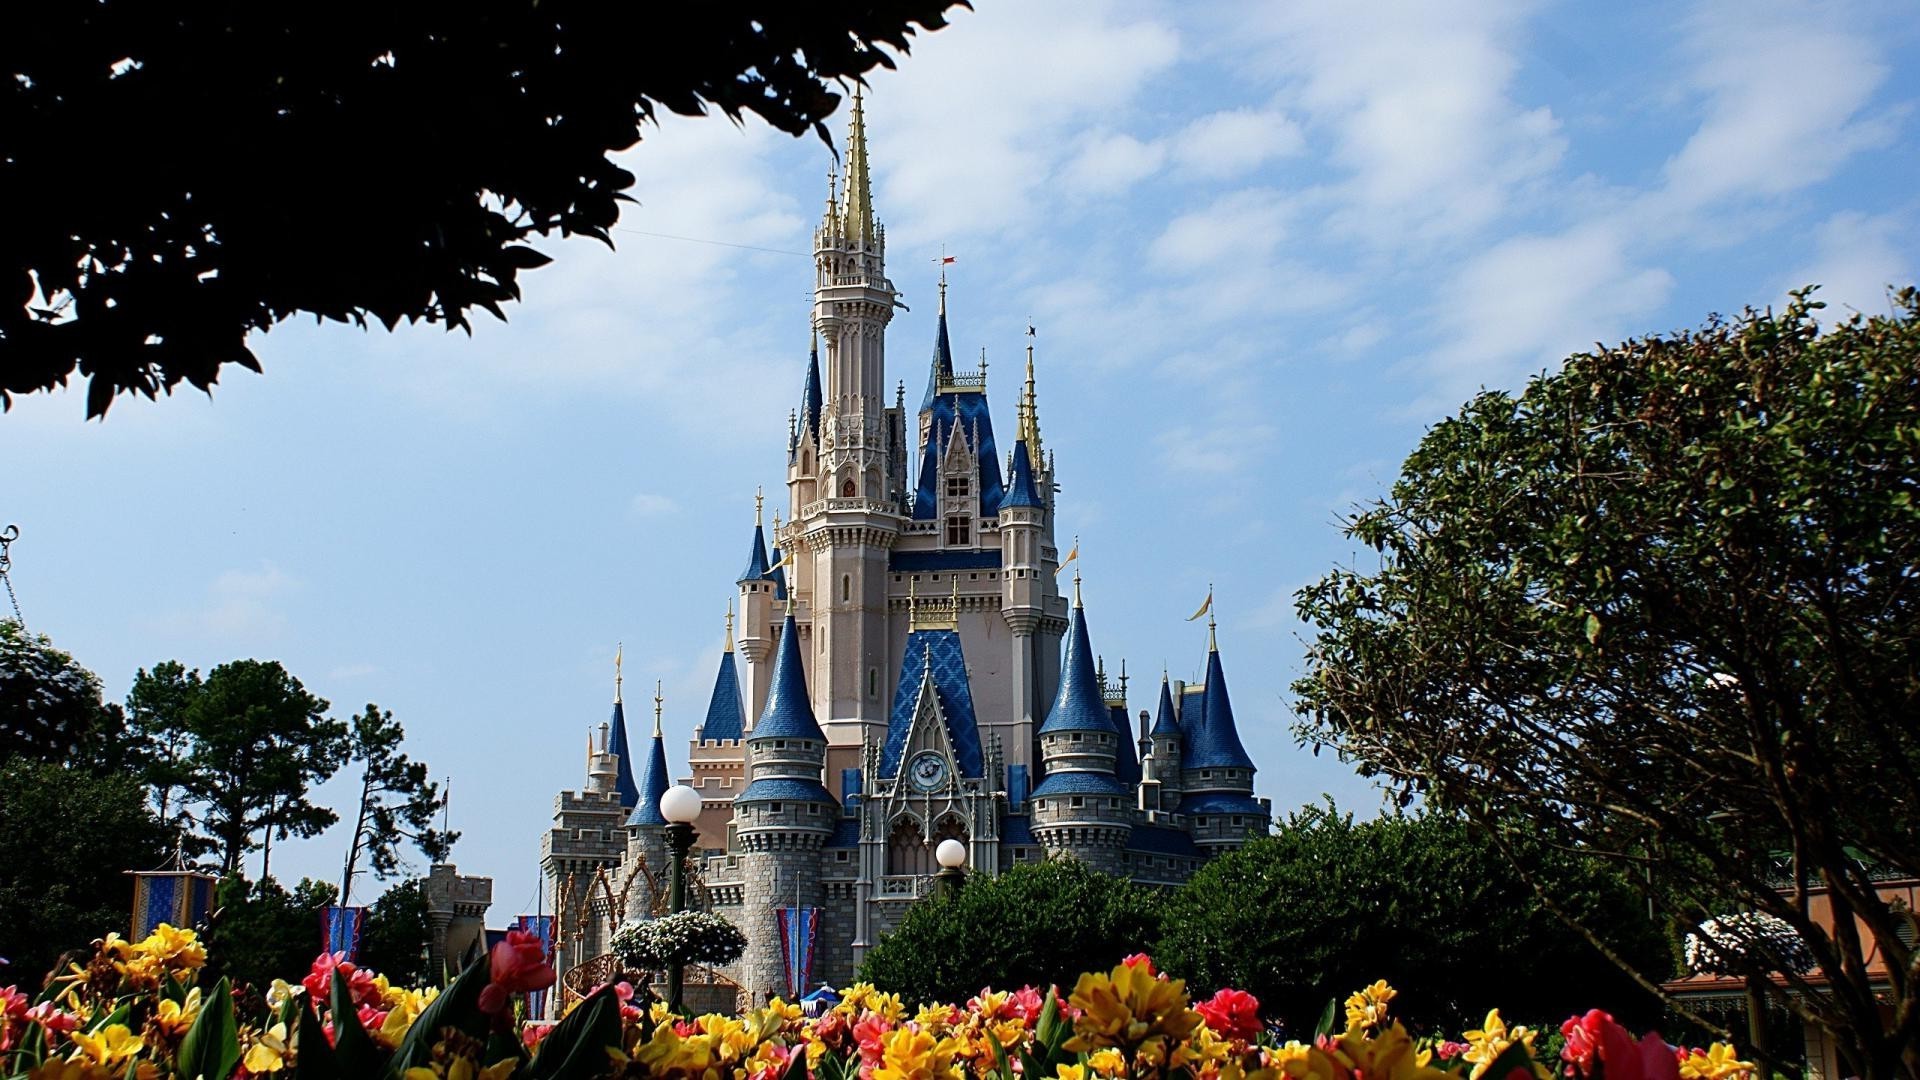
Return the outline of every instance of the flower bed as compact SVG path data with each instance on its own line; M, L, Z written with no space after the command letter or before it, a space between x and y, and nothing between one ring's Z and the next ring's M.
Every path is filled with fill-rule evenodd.
M601 987L557 1024L520 1024L512 1006L518 995L554 981L531 935L513 934L441 992L395 988L377 974L324 954L297 985L278 981L263 995L196 983L206 955L193 933L163 926L137 944L110 935L93 956L34 999L12 987L0 988L0 1076L38 1080L160 1080L170 1076L224 1080L269 1075L313 1080L389 1076L413 1080L580 1080L595 1077L663 1077L690 1080L1105 1080L1123 1077L1245 1080L1552 1080L1557 1072L1578 1080L1751 1080L1751 1066L1720 1044L1703 1050L1676 1049L1650 1034L1637 1040L1599 1010L1565 1021L1561 1061L1542 1061L1534 1051L1535 1032L1490 1012L1484 1026L1454 1039L1415 1039L1389 1013L1394 991L1381 981L1347 999L1343 1027L1329 1019L1310 1041L1280 1040L1262 1024L1256 999L1231 988L1198 1003L1142 955L1080 978L1070 993L984 990L963 1005L935 1004L911 1009L897 997L859 984L817 1019L781 1000L739 1016L676 1017L658 1003L642 1010L626 983Z

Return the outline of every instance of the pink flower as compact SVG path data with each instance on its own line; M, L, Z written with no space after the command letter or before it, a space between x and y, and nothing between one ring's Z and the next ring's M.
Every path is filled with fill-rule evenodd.
M1570 1018L1561 1026L1566 1042L1561 1058L1569 1063L1568 1076L1591 1077L1596 1057L1604 1071L1606 1080L1679 1080L1678 1060L1673 1051L1656 1032L1650 1032L1637 1043L1628 1031L1606 1013L1596 1009L1580 1017Z
M357 969L353 963L346 961L344 952L320 954L312 964L309 974L303 978L302 983L312 1001L323 1003L329 1000L333 973L337 968L343 976L351 979Z
M1211 998L1193 1006L1208 1026L1217 1034L1225 1038L1249 1040L1258 1035L1263 1027L1258 1014L1259 1003L1254 996L1236 989L1223 988Z
M43 1027L48 1036L70 1032L78 1026L79 1018L75 1014L61 1010L49 1000L34 1006L26 1011L25 1018Z
M546 960L539 936L529 932L509 930L505 939L495 944L490 954L490 982L481 992L478 1004L482 1011L498 1016L505 1012L511 994L542 990L552 986L555 981L555 972Z
M1436 1056L1442 1060L1450 1060L1461 1057L1471 1048L1470 1044L1448 1040L1443 1040L1436 1046Z
M522 1029L522 1040L525 1047L529 1052L536 1050L540 1044L554 1030L555 1024L549 1023L528 1023Z
M1145 953L1136 953L1123 958L1122 964L1129 967L1139 967L1144 966L1149 975L1160 976L1149 955Z
M1029 984L1014 992L1009 1000L1009 1005L1014 1015L1030 1024L1037 1020L1044 1006L1044 997L1037 989Z
M853 1033L859 1049L863 1066L870 1069L881 1064L883 1055L884 1039L893 1027L878 1014L869 1013L853 1027Z

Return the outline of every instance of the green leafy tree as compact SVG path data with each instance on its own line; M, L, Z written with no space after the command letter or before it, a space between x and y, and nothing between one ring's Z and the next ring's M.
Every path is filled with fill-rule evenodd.
M215 907L206 936L210 970L202 976L203 980L223 977L264 990L276 978L296 983L324 948L322 915L336 895L332 885L304 878L291 892L269 876L253 883L237 876L228 876L216 886Z
M1295 1037L1308 1038L1328 1001L1384 978L1397 989L1394 1014L1421 1029L1455 1031L1478 1026L1489 1006L1502 1005L1513 1021L1556 1022L1575 1012L1598 1006L1631 1022L1657 1020L1660 1004L1544 906L1494 842L1457 815L1429 813L1359 822L1329 806L1305 806L1272 835L1212 860L1169 899L1155 959L1169 973L1187 978L1196 995L1229 986L1254 994L1267 1017L1280 1020ZM1651 969L1671 955L1667 939L1633 889L1606 865L1536 846L1526 852L1531 871L1551 882L1560 905L1607 924L1613 946Z
M235 874L246 853L269 845L274 837L312 837L336 821L336 813L307 799L311 787L331 777L348 754L347 725L325 716L329 703L307 692L299 680L274 661L239 660L213 668L187 703L181 717L191 746L178 765L179 795L193 807L198 828L214 843L223 873ZM270 846L262 864L262 879L270 875Z
M1301 739L1336 748L1368 771L1495 828L1510 822L1534 838L1615 862L1682 926L1747 910L1787 923L1822 973L1813 979L1763 937L1747 943L1739 963L1757 991L1832 1034L1851 1072L1871 1079L1920 1075L1920 972L1906 917L1877 886L1885 875L1920 877L1920 481L1920 293L1903 290L1893 317L1855 318L1822 329L1805 291L1779 313L1760 312L1569 358L1562 371L1533 378L1522 395L1486 391L1425 435L1386 498L1357 512L1346 531L1378 553L1377 570L1337 570L1298 594L1298 612L1315 633L1299 692ZM1887 963L1882 986L1866 966L1873 952Z
M370 906L363 925L360 958L363 965L387 976L393 985L410 986L428 985L427 954L431 934L423 880L415 878L394 883Z
M1152 890L1094 871L1072 859L1020 865L997 877L975 876L951 897L930 897L912 905L898 927L867 954L858 977L911 1002L964 1001L985 986L1012 988L1058 984L1070 989L1079 974L1090 969L1110 967L1129 954L1146 950L1160 931L1161 896Z
M956 0L844 0L796 5L762 0L719 0L673 7L581 1L387 4L351 1L324 5L52 4L0 37L0 190L8 205L34 208L13 222L0 264L0 398L64 384L76 369L89 378L88 416L102 416L118 392L168 393L182 381L206 390L228 362L259 370L245 337L299 312L359 324L427 320L465 329L474 308L502 317L502 305L519 297L518 273L550 261L524 242L533 236L588 235L606 243L634 176L609 156L636 144L659 109L695 116L713 107L737 122L750 112L786 133L820 132L841 98L828 87L893 63L917 28L938 29Z
M173 834L152 815L143 784L131 775L95 775L81 768L18 757L0 764L0 954L11 966L0 970L0 983L37 987L63 951L82 947L111 931L127 932L132 908L133 879L125 871L157 869L167 862L173 851Z
M362 767L362 781L355 820L342 877L340 895L350 900L360 857L366 855L376 877L385 881L403 868L398 845L410 839L431 862L444 862L458 833L433 828L433 818L443 805L439 785L430 781L427 764L410 760L400 749L405 733L389 712L369 702L364 713L353 719L348 737L349 757Z
M177 795L187 776L186 763L192 748L192 737L187 718L188 708L201 694L204 686L198 669L189 671L179 661L166 661L138 671L125 703L128 740L138 747L161 820L186 822Z

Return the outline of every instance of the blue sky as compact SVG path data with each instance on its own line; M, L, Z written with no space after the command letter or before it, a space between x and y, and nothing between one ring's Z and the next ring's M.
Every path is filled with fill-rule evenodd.
M954 253L950 310L956 354L987 354L998 423L1011 425L1024 327L1037 324L1041 424L1060 467L1060 534L1080 534L1090 630L1110 668L1126 657L1145 708L1160 667L1194 678L1204 663L1205 629L1182 620L1215 585L1223 660L1261 791L1283 809L1322 797L1370 814L1379 797L1337 761L1292 746L1288 689L1304 649L1290 593L1354 554L1338 515L1383 490L1424 429L1482 386L1511 387L1590 343L1688 326L1817 280L1834 310L1886 311L1886 284L1912 282L1920 219L1915 22L1895 3L1286 3L982 3L872 82L868 112L878 214L888 227L891 275L909 304L889 333L890 377L920 386L931 345L936 256ZM495 877L494 923L533 903L538 847L557 789L581 783L585 733L608 714L615 643L625 641L630 723L643 736L654 678L662 680L675 770L710 689L728 596L747 551L755 486L781 483L786 413L797 402L808 331L809 245L832 160L822 145L752 124L669 118L626 158L639 179L612 253L589 241L547 244L557 263L522 278L527 300L468 336L420 326L390 334L294 321L254 340L265 376L230 370L214 394L117 403L105 423L86 423L81 393L24 398L0 422L0 521L21 525L13 575L30 629L50 634L122 696L136 669L172 657L202 668L244 656L277 658L344 715L371 700L395 711L414 754L451 776L461 870ZM337 878L343 836L278 847L276 875ZM322 791L344 809L345 777Z

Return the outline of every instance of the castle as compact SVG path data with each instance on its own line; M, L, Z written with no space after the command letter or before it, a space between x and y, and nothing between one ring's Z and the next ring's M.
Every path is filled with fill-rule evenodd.
M1069 596L1062 593L1055 515L1055 458L1042 447L1031 337L1011 452L1002 458L987 403L985 370L956 371L950 350L944 272L932 361L917 413L885 385L885 332L899 297L885 273L885 231L874 217L861 99L853 98L844 182L831 182L823 219L815 233L814 346L788 430L786 521L774 514L770 544L759 508L738 590L739 639L731 622L707 711L688 745L689 784L700 792L693 899L732 919L749 937L748 952L725 972L754 998L850 981L863 955L933 883L935 846L949 837L965 843L969 872L998 873L1021 862L1066 856L1141 881L1176 885L1207 859L1269 829L1270 805L1252 796L1255 769L1238 736L1211 620L1204 683L1161 680L1156 711L1129 720L1126 674L1110 680L1094 655L1076 567ZM560 914L561 970L605 954L611 924L660 912L667 856L659 799L670 779L657 692L652 742L635 760L616 679L614 714L590 752L587 788L560 794L541 856L553 909Z

